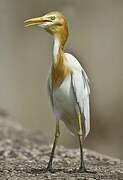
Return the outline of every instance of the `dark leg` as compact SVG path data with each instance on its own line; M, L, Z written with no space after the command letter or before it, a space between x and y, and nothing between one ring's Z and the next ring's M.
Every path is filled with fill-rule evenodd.
M78 171L81 172L87 172L85 167L83 155L83 134L84 136L83 130L81 116L80 112L78 116L79 126L79 130L78 134L79 138L80 152L80 159L81 163L80 161L80 166Z
M77 172L82 173L89 173L96 174L96 171L91 171L86 169L83 156L83 151L82 140L82 136L79 135L79 139L80 149L80 155L81 159L80 166Z
M54 155L55 149L58 139L58 138L60 135L59 125L59 121L56 121L56 126L55 137L52 149L49 161L48 165L46 170L51 172L55 172L54 171L52 167L52 164Z
M80 149L80 163L79 172L87 172L87 170L86 170L83 156L83 149L82 140L82 136L79 135L79 139Z

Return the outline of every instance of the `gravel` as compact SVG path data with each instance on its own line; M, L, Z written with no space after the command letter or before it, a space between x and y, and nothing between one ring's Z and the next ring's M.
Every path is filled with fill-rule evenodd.
M46 139L41 132L35 133L23 128L19 124L15 122L10 120L4 121L0 119L0 180L36 180L49 179L56 180L54 179L63 180L94 180L100 179L105 180L123 180L123 161L104 155L94 152L90 150L84 149L84 154L85 162L87 169L94 173L78 173L73 170L79 166L79 162L80 158L79 153L79 149L67 149L62 146L57 146L57 147L53 164L54 170L55 168L55 173L45 172L46 167L48 162L52 146L48 144Z

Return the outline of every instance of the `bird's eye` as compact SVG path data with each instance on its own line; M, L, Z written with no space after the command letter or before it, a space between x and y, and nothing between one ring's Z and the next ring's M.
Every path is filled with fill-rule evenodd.
M55 20L55 16L51 16L51 18L50 16L51 20Z

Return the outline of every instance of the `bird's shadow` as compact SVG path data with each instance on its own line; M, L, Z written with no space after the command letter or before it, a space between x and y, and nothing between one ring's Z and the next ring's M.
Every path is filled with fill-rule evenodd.
M95 171L87 170L83 172L79 172L79 170L77 169L72 169L72 170L61 168L55 168L51 170L50 171L45 168L37 168L39 169L35 168L30 168L32 169L26 169L26 171L25 169L26 173L35 174L50 173L54 173L61 172L70 174L77 173L89 173L94 174L98 173Z

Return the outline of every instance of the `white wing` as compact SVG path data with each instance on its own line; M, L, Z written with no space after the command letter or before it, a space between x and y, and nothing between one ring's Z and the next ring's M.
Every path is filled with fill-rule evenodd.
M89 96L90 92L89 81L85 71L84 70L80 64L77 60L76 58L71 55L67 53L64 54L66 55L68 62L68 66L70 66L72 70L72 84L75 96L81 112L82 115L83 113L85 120L84 122L85 126L85 136L87 136L90 130L90 113Z

